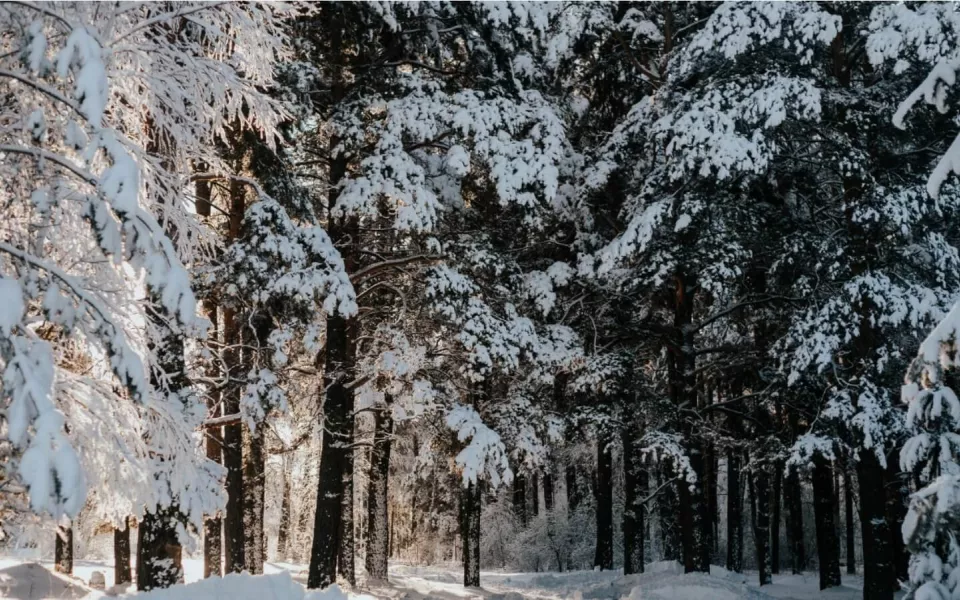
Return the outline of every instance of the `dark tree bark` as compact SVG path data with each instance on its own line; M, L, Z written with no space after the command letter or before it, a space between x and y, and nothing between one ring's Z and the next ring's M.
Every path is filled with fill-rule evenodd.
M288 561L288 545L290 536L291 518L291 493L290 474L289 474L286 460L284 460L282 472L283 480L283 485L280 520L278 532L277 554L277 559L281 561Z
M355 552L355 529L353 477L354 471L354 454L352 445L354 421L352 415L349 419L350 439L349 446L344 449L345 457L345 463L343 475L341 519L340 526L340 544L337 571L339 575L343 577L352 585L356 585ZM350 409L351 415L353 411L353 402L351 393Z
M801 574L806 567L806 550L804 537L805 533L803 523L803 508L802 504L803 490L799 471L792 468L787 477L785 489L786 496L785 501L788 513L787 531L791 560L791 570L793 574ZM800 434L799 416L792 410L787 416L790 434L796 437Z
M716 447L711 445L706 457L707 479L707 483L705 487L706 495L706 505L708 508L708 523L710 534L710 541L708 545L710 549L711 557L711 562L713 562L713 556L719 552L719 525L720 521L719 517L718 472L718 452Z
M354 376L353 337L356 330L353 319L348 319L339 314L332 314L327 316L327 339L323 357L317 358L324 361L323 389L325 393L323 405L323 434L313 538L307 588L323 588L335 583L343 541L344 500L345 496L344 481L348 473L352 478L353 404L353 392L347 386ZM356 221L351 217L331 219L328 231L331 241L340 248L347 272L353 272L356 268L354 253L344 243L356 238ZM342 155L330 160L329 181L338 182L346 175L347 159ZM339 50L343 24L330 25L331 47ZM344 95L343 82L339 74L333 81L333 97L336 101ZM329 191L327 209L331 214L336 205L339 190L334 188ZM331 151L339 144L339 139L333 136L328 145Z
M751 503L755 508L754 535L760 586L772 583L770 568L770 500L769 475L763 467L754 469L753 474L751 492Z
M679 484L673 466L667 461L663 461L658 469L658 485L662 486L657 503L657 514L661 540L663 560L681 560L681 543L677 516L680 510L677 489Z
M553 510L554 500L554 493L553 476L550 463L548 464L543 474L542 482L543 480L544 504L544 510L548 513Z
M594 567L603 570L613 570L613 464L612 455L609 449L609 441L602 435L597 442L597 483L595 492L596 508L596 541Z
M539 514L539 491L540 479L538 473L533 473L530 480L531 482L531 499L530 497L531 515L535 519Z
M622 525L623 536L624 570L625 575L644 572L645 558L644 554L645 514L645 500L648 493L648 476L639 451L634 442L639 438L639 431L631 427L627 427L622 430L622 446L624 450L623 464L624 476L624 509Z
M704 500L705 462L703 441L696 431L694 421L684 417L680 425L690 467L696 475L696 482L692 485L684 481L678 483L680 533L684 568L685 572L709 572L710 552L710 525ZM692 278L682 272L677 272L674 278L675 290L674 318L675 338L672 347L672 359L668 364L670 396L677 408L698 406L695 367L695 329L691 326L693 310L695 285Z
M886 491L886 513L892 540L894 571L894 577L901 581L909 581L909 554L904 544L900 526L906 517L910 494L909 483L906 474L900 471L898 456L887 456Z
M841 585L841 578L839 562L839 544L836 525L834 521L834 506L836 502L831 465L822 456L815 456L812 475L819 575L819 584L821 590Z
M204 523L203 547L204 565L204 578L222 575L222 524L220 515L206 517ZM218 464L223 464L222 453L223 435L221 426L204 430L204 440L206 457ZM198 215L210 217L212 208L212 185L210 180L198 180L196 184L196 210ZM208 335L210 340L220 342L219 306L215 300L205 299L203 303L203 309L211 325ZM207 392L208 417L214 418L222 415L220 389L216 386L210 386ZM219 379L221 375L218 361L210 361L206 375L213 380ZM207 165L202 163L197 166L197 172L207 172Z
M566 466L565 471L566 492L569 512L572 513L576 511L580 504L581 500L581 492L576 465L571 464Z
M374 412L374 437L370 468L368 495L368 537L366 559L366 567L369 578L386 582L389 550L388 511L388 483L391 446L393 431L393 421L388 400L387 408Z
M262 574L264 565L264 535L263 520L265 483L264 478L264 458L263 437L260 431L252 431L248 429L244 434L243 478L244 482L243 499L243 539L246 570L253 574Z
M122 528L114 528L114 564L115 584L120 585L132 582L131 561L131 545L129 523L125 518Z
M892 538L886 515L886 504L884 470L873 451L863 450L857 463L860 505L860 520L863 543L864 583L864 600L892 600L897 587L894 579L895 569L893 558Z
M782 480L783 464L778 461L774 466L774 472L772 476L773 485L772 492L770 497L772 506L771 515L771 574L780 574L780 536L781 514Z
M844 497L845 507L845 530L846 534L845 538L846 544L846 572L852 575L856 574L855 545L855 541L853 521L853 493L851 478L849 472L844 471L843 478Z
M525 527L527 523L526 478L523 474L518 474L514 477L512 493L512 499L514 514L521 527Z
M743 571L743 517L742 513L743 501L741 494L741 459L739 451L735 449L727 449L727 542L726 569L738 573Z
M66 527L58 526L55 541L55 572L71 575L73 572L73 532L72 527Z
M242 424L238 422L223 427L222 461L226 469L226 483L227 501L223 516L223 529L224 573L238 573L246 569L244 525L243 434ZM224 346L223 361L231 380L240 379L247 375L243 371L240 348L241 338L240 322L236 310L230 307L223 307L223 330ZM242 221L246 206L246 198L244 184L236 179L230 182L230 200L227 244L239 238ZM239 414L241 390L239 385L229 384L223 392L223 414Z
M463 548L464 587L480 587L480 556L481 506L481 495L479 482L471 482L462 488L461 499L460 531Z
M182 548L177 531L178 520L182 517L176 508L165 508L153 513L149 512L145 514L138 527L137 591L148 591L152 589L165 588L183 582L182 555Z

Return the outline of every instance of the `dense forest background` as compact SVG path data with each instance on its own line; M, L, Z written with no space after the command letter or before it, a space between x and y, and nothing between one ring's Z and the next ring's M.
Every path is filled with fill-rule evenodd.
M960 57L960 13L950 3L766 2L80 3L26 2L0 4L0 368L0 517L5 547L51 549L66 572L75 556L114 554L120 572L146 590L178 582L183 553L204 556L206 575L262 570L266 559L309 564L309 588L386 577L388 561L463 563L464 585L478 586L480 566L528 570L615 569L638 573L653 560L679 560L687 572L756 569L761 586L780 570L818 569L821 590L839 584L841 569L864 572L864 599L888 599L904 584L917 599L960 595L960 403L954 393L960 262L957 114L951 105Z

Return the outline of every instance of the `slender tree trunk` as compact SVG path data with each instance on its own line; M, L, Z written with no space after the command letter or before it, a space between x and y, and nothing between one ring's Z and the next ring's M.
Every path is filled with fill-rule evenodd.
M114 528L114 564L115 584L120 585L132 582L131 561L131 545L129 523L127 519L124 519L123 528Z
M685 442L689 464L696 476L696 482L692 484L685 481L678 483L678 492L680 504L680 531L685 572L709 572L709 538L708 507L704 504L705 459L702 439L694 430L695 425L691 419L683 418L680 426ZM678 407L698 405L695 369L695 331L692 324L694 286L691 278L679 271L674 277L675 287L674 326L677 333L674 342L672 367L670 375L670 391L673 402Z
M579 506L581 499L581 493L576 465L570 464L565 467L566 496L567 495L568 510L571 514L576 511Z
M713 562L713 556L719 554L719 516L720 510L719 506L718 483L718 450L714 445L710 445L706 463L707 469L707 480L705 489L707 494L706 499L706 504L708 508L708 523L710 534L710 541L709 545L711 556L711 562Z
M373 451L371 455L368 495L368 525L369 529L366 558L366 568L370 579L386 581L389 549L388 514L388 483L393 427L393 422L389 400L387 408L375 412Z
M264 485L264 453L262 432L247 430L244 434L243 478L244 482L243 499L243 530L244 556L247 571L253 574L262 574L264 565L264 536L263 519L265 486Z
M861 507L860 516L863 544L864 582L864 600L892 600L896 589L894 577L895 571L892 550L891 535L886 516L886 501L884 479L884 470L873 451L863 450L857 465L860 503Z
M226 490L228 498L223 516L223 535L224 569L225 573L239 573L247 568L245 558L244 510L243 447L243 429L240 422L223 426L222 460L226 470ZM240 345L241 341L241 329L237 311L230 307L223 307L223 332L224 346L223 361L231 380L240 379L246 376L242 366ZM228 233L226 243L230 243L238 238L246 206L246 191L243 183L233 179L230 184L230 203ZM239 414L241 390L239 385L231 382L222 393L224 414Z
M548 513L552 512L554 501L554 493L553 476L549 462L543 474L544 506L545 511Z
M72 526L68 527L64 527L58 526L55 541L55 572L72 575L73 571L73 533Z
M759 467L753 470L753 485L751 489L751 501L755 508L754 535L760 586L772 583L770 568L770 500L769 475L763 467Z
M851 478L849 472L845 471L843 477L844 496L845 508L845 519L847 562L846 569L847 573L851 575L856 574L855 546L855 541L853 519L853 491Z
M777 461L774 466L774 472L772 475L773 486L771 496L772 509L771 514L771 574L780 574L780 538L781 514L782 482L782 478L783 466L781 461Z
M291 475L288 471L287 461L284 459L282 468L283 486L281 505L281 509L276 556L277 560L285 562L288 560L288 546L290 534L291 520L291 485L290 481Z
M464 574L463 586L468 587L480 587L480 565L481 497L480 484L472 481L462 488L461 499L461 516L460 520Z
M624 575L644 572L645 557L644 553L645 507L643 501L647 495L648 482L647 473L638 448L635 443L640 433L632 427L627 427L622 430L622 446L624 450L623 462L624 478L624 509L622 525L623 535Z
M596 507L596 541L594 567L603 570L613 570L613 462L608 440L602 436L597 441L597 484L595 493Z
M340 530L340 546L338 558L338 574L344 578L352 585L356 585L355 552L355 526L353 478L354 470L354 454L352 446L354 420L351 415L349 424L350 432L350 447L345 448L345 463L343 475L343 486ZM350 412L353 413L353 404L351 400Z
M518 474L514 477L512 493L512 499L514 514L520 526L525 527L527 523L526 478L523 474Z
M887 488L886 495L886 511L888 526L891 532L894 569L894 578L905 582L909 580L908 568L909 564L909 556L904 543L900 525L905 521L910 494L909 484L906 475L900 471L898 457L887 457L887 471L885 480Z
M203 538L204 578L222 575L222 524L219 514L205 517ZM204 430L204 440L206 457L218 464L223 464L221 448L223 443L222 428L218 427ZM212 206L212 186L210 180L199 180L196 184L196 211L199 216L210 217ZM211 325L207 338L216 342L223 342L220 338L219 308L216 301L208 298L203 301L203 309ZM209 417L214 418L223 414L220 409L221 395L218 386L211 386L207 391L207 412ZM218 361L211 361L205 373L213 380L219 379L221 375ZM207 165L202 163L197 168L197 172L207 172ZM129 547L129 531L127 534Z
M835 493L831 465L823 458L817 455L814 459L814 466L812 476L814 499L814 510L816 525L817 548L820 583L821 590L841 585L841 578L839 562L839 544L834 516Z
M743 571L743 517L742 513L743 501L741 494L741 459L739 451L735 449L727 449L727 545L726 568L731 571L739 573Z
M657 505L657 514L660 532L663 560L681 560L681 546L678 521L677 517L680 509L677 490L679 485L674 468L669 461L664 461L659 467L658 483L663 486Z
M165 588L183 582L182 555L182 548L177 531L181 516L175 507L162 509L157 512L147 512L139 523L138 536L137 591L147 591L158 588Z
M533 473L531 477L531 516L535 519L539 514L539 483L540 479L538 473Z

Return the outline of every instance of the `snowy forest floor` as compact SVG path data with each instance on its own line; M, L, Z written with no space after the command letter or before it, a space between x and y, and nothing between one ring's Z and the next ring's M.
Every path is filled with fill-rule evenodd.
M823 592L818 590L816 573L773 576L774 583L761 589L755 585L756 573L736 574L714 566L711 575L683 575L677 563L653 563L643 575L622 576L618 571L601 572L579 571L563 573L511 573L484 570L481 575L482 589L465 589L460 583L461 573L459 567L416 567L404 565L391 565L389 583L362 585L346 596L354 600L392 599L403 600L435 599L442 600L581 600L604 599L653 600L735 600L739 599L764 600L804 600L818 598L853 600L861 598L862 577L844 575L844 586ZM0 558L0 597L15 600L33 600L85 598L89 600L112 595L113 569L106 561L75 561L73 578L53 573L53 564L49 561L34 562L17 558ZM267 563L267 574L288 571L297 582L305 583L305 565ZM202 575L202 561L187 559L185 565L187 583L198 581ZM86 585L94 571L103 572L108 592L92 590ZM255 592L251 589L250 598L269 600L286 600ZM184 593L183 599L194 598L194 594Z

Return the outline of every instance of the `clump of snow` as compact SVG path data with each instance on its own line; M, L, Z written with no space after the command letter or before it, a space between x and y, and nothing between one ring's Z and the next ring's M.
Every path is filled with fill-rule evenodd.
M159 589L143 593L123 595L119 597L132 600L289 600L303 600L307 597L311 600L338 600L346 597L336 585L318 593L311 593L308 597L302 586L293 580L288 572L283 571L275 574L254 576L246 573L238 574L228 574L224 576L205 579L190 584L173 586L165 589Z

